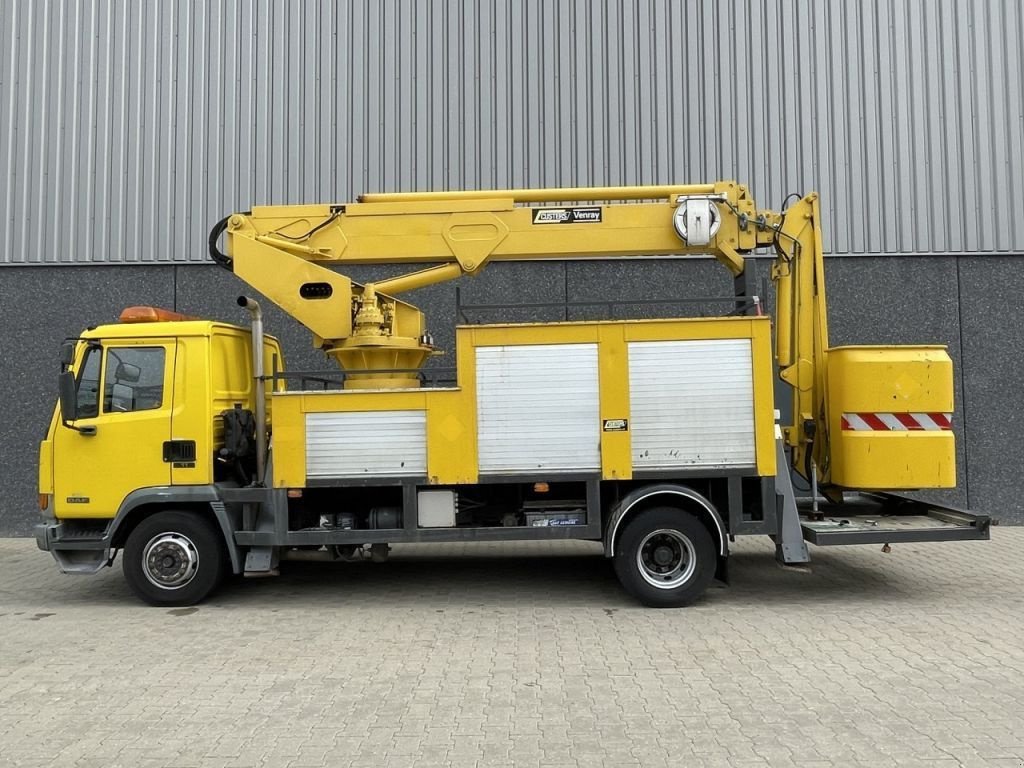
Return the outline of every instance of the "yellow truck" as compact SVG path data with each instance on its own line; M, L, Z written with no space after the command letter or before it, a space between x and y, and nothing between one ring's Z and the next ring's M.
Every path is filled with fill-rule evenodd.
M89 329L62 347L58 403L40 451L38 544L68 573L95 573L121 553L125 577L137 596L154 605L188 605L206 598L226 574L274 575L284 559L383 560L394 543L579 539L601 542L624 588L640 602L655 607L685 606L726 573L730 543L739 535L769 535L785 565L809 562L806 542L822 545L987 539L989 518L908 498L905 491L955 486L952 362L942 346L829 346L818 198L810 193L780 212L758 209L745 186L726 181L699 185L374 194L345 205L267 206L223 218L210 233L210 256L310 329L314 345L339 364L337 373L287 371L278 341L264 334L261 308L253 298L238 298L252 318L248 329L149 307L129 307L117 322ZM734 277L735 309L725 317L458 326L454 381L428 384L434 345L421 312L395 296L416 288L476 273L494 261L652 256L713 255ZM774 321L763 315L748 255L762 248L773 251ZM369 263L422 265L410 272L361 286L337 271L340 266ZM774 390L776 374L792 388L791 417L781 425ZM808 483L809 497L798 500L790 470Z

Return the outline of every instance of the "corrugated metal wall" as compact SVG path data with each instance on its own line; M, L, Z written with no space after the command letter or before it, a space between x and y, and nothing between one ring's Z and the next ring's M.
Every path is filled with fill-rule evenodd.
M555 1L504 0L300 2L176 2L8 0L0 14L0 102L8 116L0 121L0 243L3 263L203 261L208 227L224 213L262 203L345 201L364 191L679 182L736 178L749 184L763 206L778 207L787 192L818 188L825 203L827 248L835 254L1024 252L1024 53L1024 10L1018 0L863 0Z

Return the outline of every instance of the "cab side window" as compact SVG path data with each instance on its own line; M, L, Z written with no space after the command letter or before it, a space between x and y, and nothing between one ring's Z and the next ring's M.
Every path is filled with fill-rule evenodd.
M133 412L160 408L163 402L165 351L164 347L109 347L107 351L104 380L104 413Z
M99 408L100 366L102 351L99 347L92 346L87 349L84 361L79 369L77 388L77 413L79 418L93 418L98 416Z

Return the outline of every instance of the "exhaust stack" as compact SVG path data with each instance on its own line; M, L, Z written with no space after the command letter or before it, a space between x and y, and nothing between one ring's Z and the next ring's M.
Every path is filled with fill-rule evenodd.
M261 307L255 300L243 295L238 297L237 302L239 306L248 310L251 316L252 358L255 387L256 455L256 472L255 485L264 485L264 479L267 451L265 384L263 377L264 365L263 323Z

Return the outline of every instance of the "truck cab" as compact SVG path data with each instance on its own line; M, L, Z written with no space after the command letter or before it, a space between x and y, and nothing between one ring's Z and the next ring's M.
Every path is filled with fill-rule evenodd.
M244 468L224 454L224 411L250 411L255 407L250 330L219 322L191 319L163 310L132 308L122 313L120 322L92 328L68 344L64 377L72 386L55 409L40 449L39 476L40 503L50 520L37 531L66 572L94 572L111 560L111 550L124 540L150 504L171 493L178 499L191 488L199 498L216 482L244 481ZM267 373L282 366L281 349L276 339L264 337ZM95 548L97 538L108 546Z

